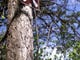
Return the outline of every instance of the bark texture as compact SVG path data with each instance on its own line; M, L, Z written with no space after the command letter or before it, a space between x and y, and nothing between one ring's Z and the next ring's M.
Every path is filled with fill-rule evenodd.
M23 13L21 13L18 17L14 18L14 19L10 25L8 31L7 36L6 40L7 38L7 46L6 44L7 48L7 59L5 60L33 60L33 35L32 28L29 17ZM14 16L15 11L13 10L16 10L17 7L18 0L13 0L9 0L9 1L8 5L9 3L8 8L9 6L8 12L9 10L8 16L8 20L11 21L13 14ZM13 1L14 1L15 5L11 5L12 2L13 4ZM14 8L15 6L16 6L16 8Z

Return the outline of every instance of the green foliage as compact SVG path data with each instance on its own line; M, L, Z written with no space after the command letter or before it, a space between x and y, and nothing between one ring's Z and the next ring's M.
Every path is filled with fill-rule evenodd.
M5 19L5 16L2 15L1 18L4 19Z
M7 15L7 4L8 0L0 0L0 28L3 26L4 20L6 19ZM5 42L1 42L3 43L0 43L0 60L6 60L6 46ZM0 30L0 41L1 41L4 35L4 31L1 32L1 29Z
M74 60L80 60L80 41L76 42L75 43L75 44L73 48L73 50L74 51L70 52L70 58L72 58Z
M6 54L5 56L6 50L6 44L4 43L2 44L0 44L0 60L6 60ZM1 34L0 37L0 41L1 41L4 35Z

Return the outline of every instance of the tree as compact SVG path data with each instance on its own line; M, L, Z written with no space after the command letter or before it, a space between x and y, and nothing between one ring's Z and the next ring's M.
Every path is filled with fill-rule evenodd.
M69 1L70 0L59 0L61 1L57 0L40 0L41 2L40 1L40 6L41 12L39 14L41 15L38 15L38 20L36 20L37 23L32 26L34 26L33 29L35 26L34 33L34 51L35 49L34 54L34 60L43 60L45 59L44 57L48 55L49 55L49 53L43 54L42 54L45 50L46 48L47 50L46 46L48 47L52 47L52 51L54 47L54 46L58 46L57 48L59 53L60 51L64 56L65 60L66 58L66 53L67 55L66 50L69 53L70 50L68 49L73 48L73 50L70 55L71 58L75 60L75 59L79 59L79 57L78 53L80 53L78 50L79 50L79 46L77 42L79 42L80 36L80 22L79 24L80 20L80 12L79 8L77 12L76 10L77 6L76 3L74 8L72 8L74 9L70 8L71 4L71 1L70 3L70 7L68 3ZM20 17L22 13L18 15L17 16L13 14L16 10L17 7L15 6L15 9L13 5L16 5L15 4L14 2L11 8L11 4L10 7L12 10L8 10L13 12L9 13L11 12L8 12L8 15L10 15L8 19L10 21L12 21L12 23L8 25L11 25L9 26L13 25L13 21L16 20L14 21L18 20L16 19ZM17 17L12 20L12 17L15 16ZM45 48L44 46L43 48L43 44L46 44ZM50 56L52 53L51 51ZM45 58L47 59L49 59L49 58ZM72 7L74 6L73 4ZM73 57L76 56L78 57ZM18 0L14 0L16 1ZM74 0L76 1L78 0ZM55 57L56 59L56 56Z
M8 0L8 24L9 22L8 27L6 38L7 42L6 49L7 47L7 60L33 60L33 37L32 28L29 16L22 12L18 14L19 15L15 17L14 16L16 12L17 11L18 12L17 10L19 7L18 3L19 5L19 0ZM14 19L12 18L14 17Z

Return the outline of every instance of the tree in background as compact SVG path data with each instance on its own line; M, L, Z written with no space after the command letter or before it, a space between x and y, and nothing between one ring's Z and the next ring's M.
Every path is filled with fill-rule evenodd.
M40 54L44 52L44 48L45 50L47 45L47 47L51 47L53 51L54 47L58 46L62 46L61 47L57 47L59 52L60 50L62 53L63 55L64 53L64 57L66 60L66 53L67 55L66 51L69 52L70 52L70 51L73 47L75 45L75 41L76 42L80 40L80 31L79 33L80 26L80 22L79 24L80 20L80 11L78 8L78 12L76 8L77 8L77 3L78 3L80 2L76 1L75 2L71 4L71 1L73 0L50 0L50 1L48 0L44 1L46 0L41 0L41 15L39 15L36 22L38 22L33 26L35 27L34 31L36 30L36 32L34 32L34 35L35 40L34 45L36 46L35 49L35 53L37 54L34 54L35 58L35 60L36 60L36 56L38 59L44 59L44 55L45 56L49 55L49 53L44 54L46 55ZM45 45L46 45L45 47L41 47ZM51 56L52 51L50 54ZM73 5L74 4L76 5Z

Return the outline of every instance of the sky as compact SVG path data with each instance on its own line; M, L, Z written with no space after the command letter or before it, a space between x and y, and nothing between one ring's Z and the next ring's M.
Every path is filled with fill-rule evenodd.
M80 2L79 2L76 0L69 0L68 5L69 5L68 8L71 9L75 9L75 11L80 11Z
M67 8L68 8L75 11L75 12L80 11L80 2L77 2L77 0L69 0ZM46 58L50 58L51 56L52 60L54 60L54 55L62 56L64 55L62 53L56 54L56 53L57 48L56 47L53 49L52 49L49 47L47 47L44 52L44 55L47 51L48 53L51 52L53 54L49 56L49 54ZM75 27L79 25L75 23L75 25L74 23ZM60 60L65 60L63 56L62 59ZM80 29L77 30L80 32ZM68 55L69 54L65 55L68 56ZM70 29L69 31L71 32ZM69 12L68 14L70 14ZM45 51L46 51L46 52L45 53ZM44 59L45 60L45 57Z

